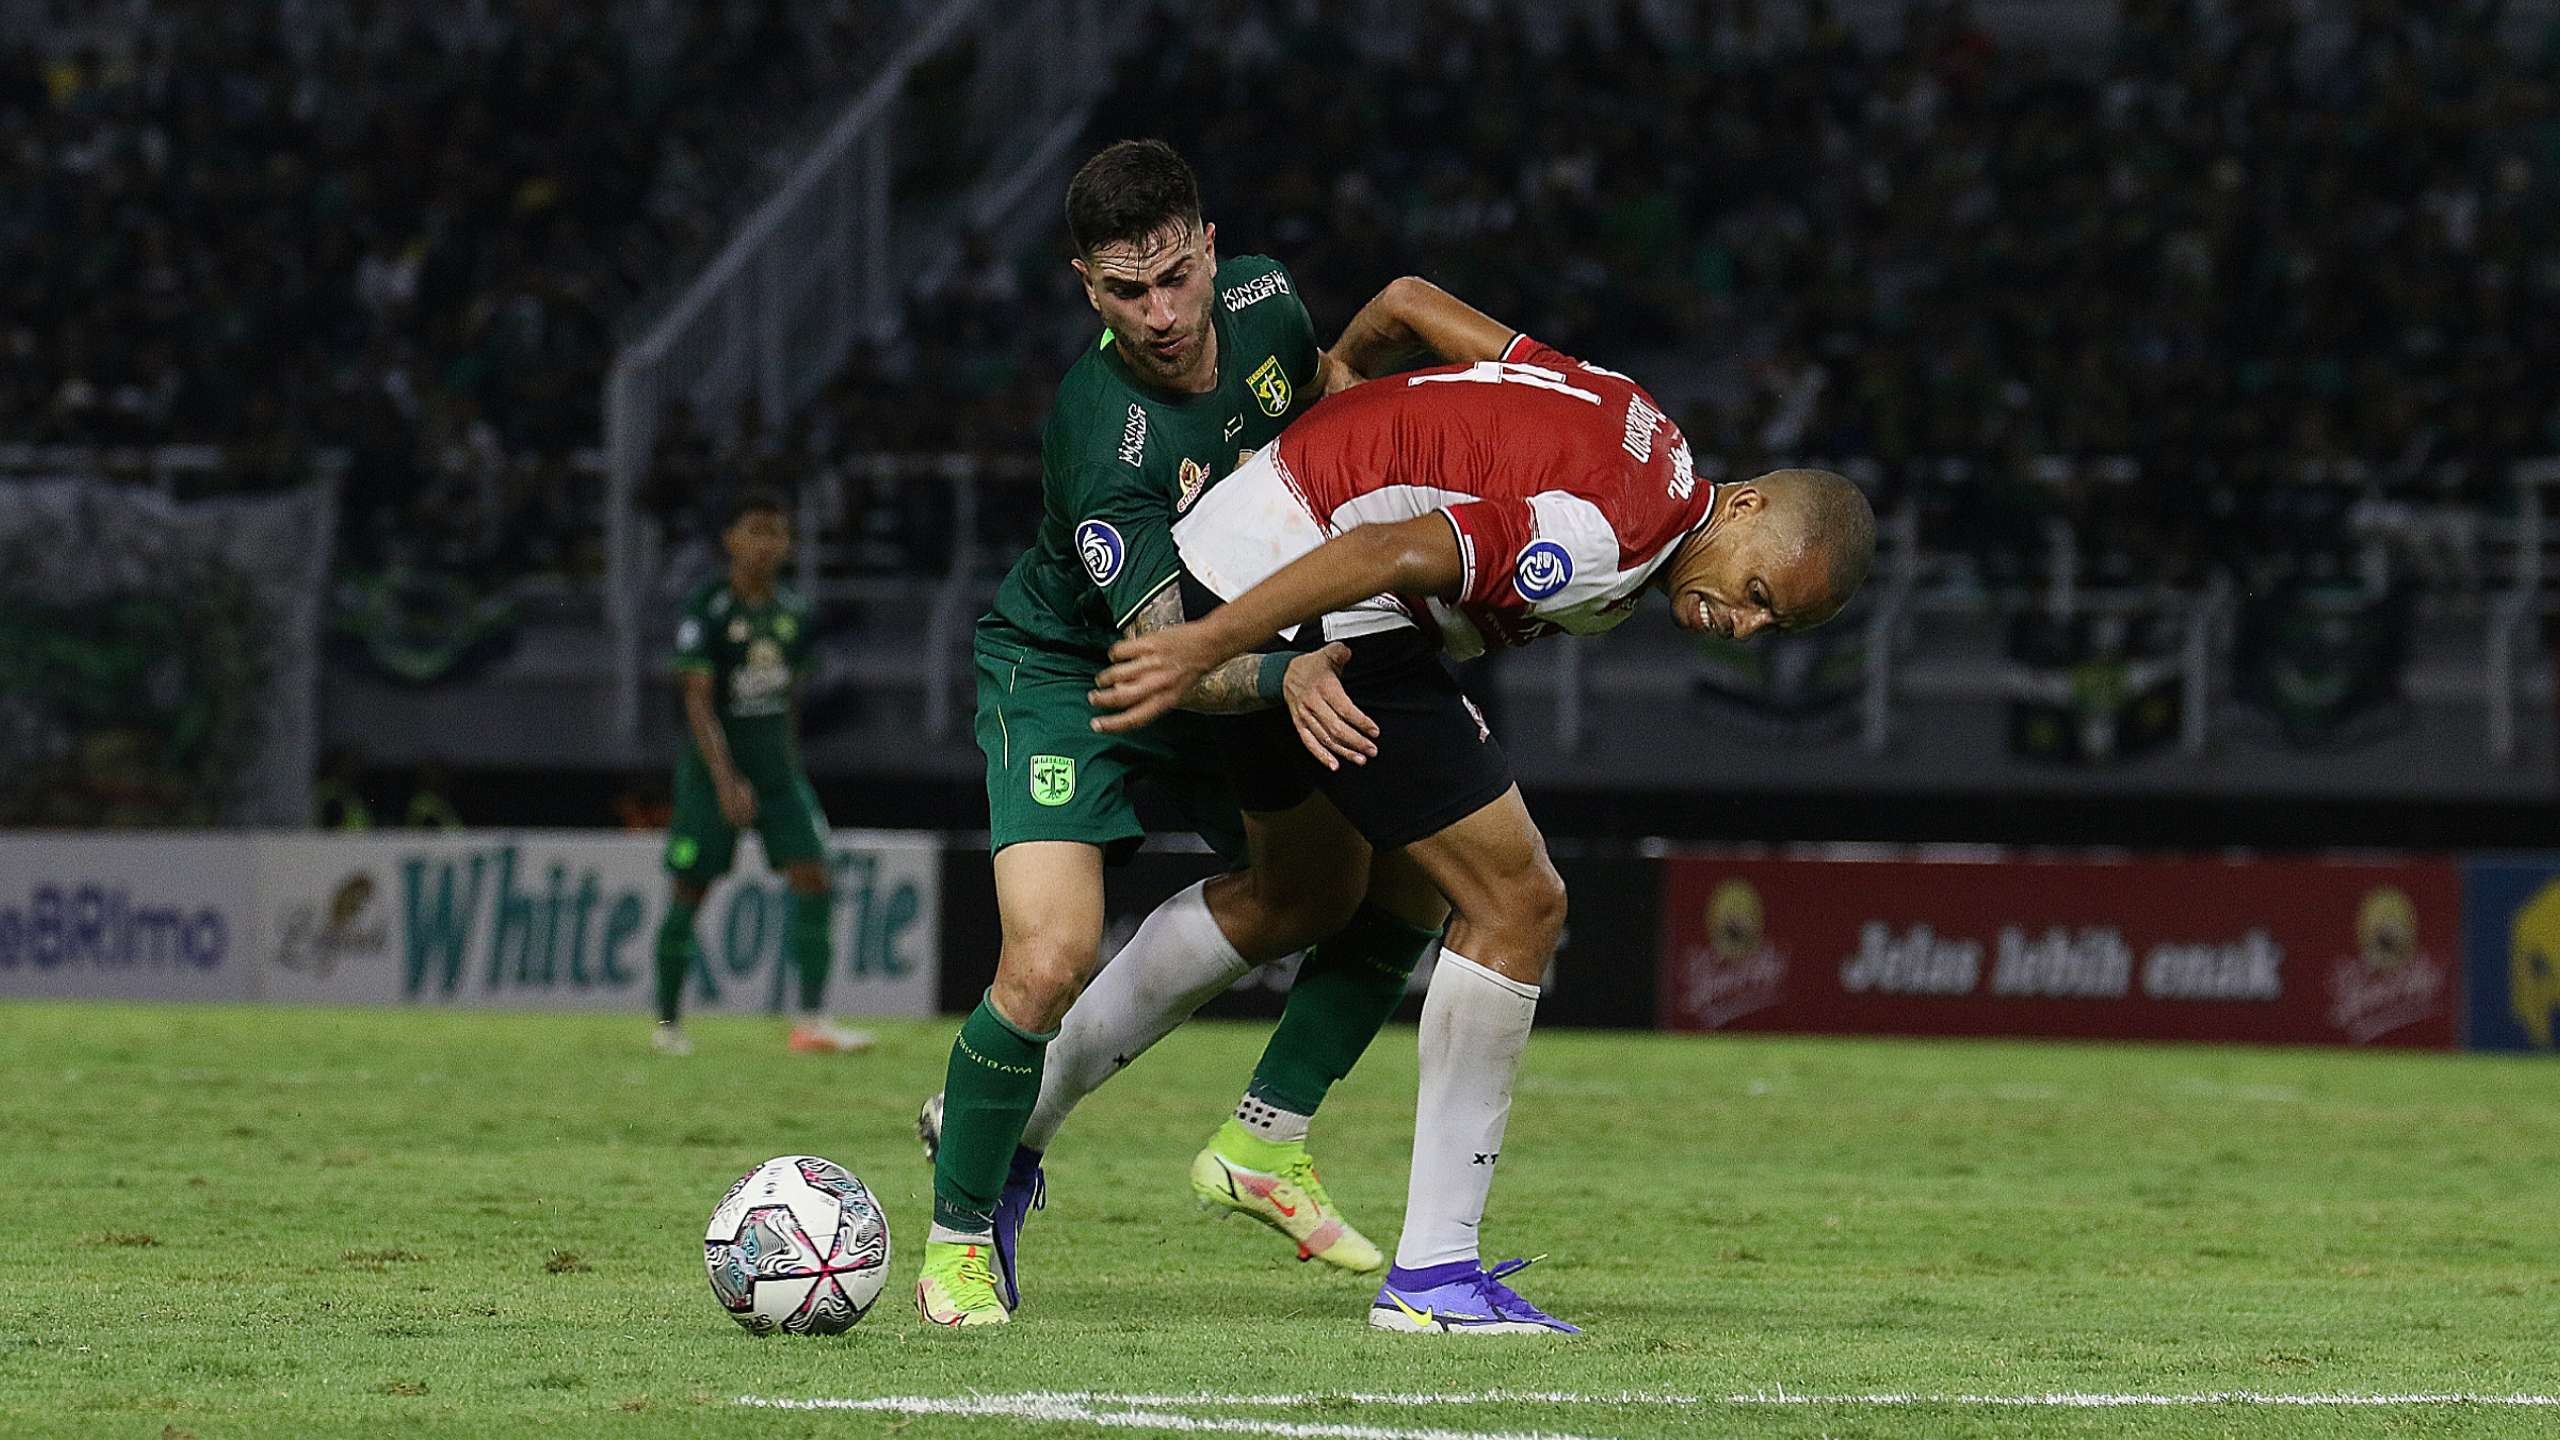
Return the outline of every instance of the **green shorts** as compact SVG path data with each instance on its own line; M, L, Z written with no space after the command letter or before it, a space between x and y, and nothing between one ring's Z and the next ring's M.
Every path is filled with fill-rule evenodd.
M1023 841L1064 840L1097 845L1116 861L1133 852L1146 833L1137 816L1130 785L1142 780L1155 786L1211 848L1231 863L1243 862L1243 821L1204 717L1176 712L1135 734L1107 735L1090 729L1094 713L1087 698L1098 666L1088 659L1027 646L981 628L973 643L977 689L976 738L985 757L992 852Z
M733 862L739 831L723 817L709 769L689 745L676 766L666 868L680 878L706 884L726 874ZM800 861L823 860L827 823L811 785L795 765L742 760L738 768L756 792L757 808L753 825L760 838L768 867L777 870Z

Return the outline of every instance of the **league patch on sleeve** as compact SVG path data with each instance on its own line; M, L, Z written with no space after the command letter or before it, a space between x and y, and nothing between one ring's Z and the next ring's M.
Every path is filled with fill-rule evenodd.
M1078 525L1074 538L1082 563L1096 586L1108 586L1121 571L1125 558L1125 547L1119 532L1107 522L1090 519Z
M1523 599L1535 603L1550 598L1562 590L1570 581L1573 571L1572 559L1564 546L1552 540L1537 540L1522 548L1514 568L1513 586Z

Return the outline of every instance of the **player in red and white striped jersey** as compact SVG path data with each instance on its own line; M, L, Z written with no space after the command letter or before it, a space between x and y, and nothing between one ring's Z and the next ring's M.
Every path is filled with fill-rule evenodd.
M1201 499L1175 527L1191 622L1119 642L1092 695L1099 730L1133 729L1178 704L1210 668L1281 639L1265 670L1281 669L1293 653L1340 642L1351 652L1340 677L1353 711L1316 707L1228 718L1221 746L1247 809L1282 808L1319 789L1344 819L1341 846L1404 851L1444 894L1453 912L1420 1027L1421 1069L1406 1227L1369 1319L1374 1328L1407 1332L1573 1333L1502 1283L1519 1262L1485 1268L1478 1234L1542 977L1562 929L1564 891L1496 743L1437 658L1558 633L1598 634L1625 620L1649 588L1665 591L1681 628L1737 636L1816 625L1835 616L1863 580L1874 550L1873 514L1854 486L1831 472L1792 469L1715 487L1698 482L1686 440L1633 380L1506 331L1452 301L1444 320L1475 343L1435 347L1477 361L1368 382L1330 398Z
M1765 626L1800 628L1829 619L1862 577L1873 526L1854 487L1823 472L1784 472L1721 488L1697 480L1687 440L1635 381L1522 336L1511 337L1499 358L1372 382L1338 394L1208 494L1174 529L1187 570L1219 598L1235 599L1328 539L1357 528L1438 516L1448 533L1426 535L1438 559L1455 562L1454 578L1379 572L1398 586L1324 614L1323 637L1334 640L1419 623L1458 658L1556 633L1599 634L1631 614L1643 590L1687 574L1692 583L1670 585L1678 624L1744 637ZM1672 565L1681 552L1700 564Z

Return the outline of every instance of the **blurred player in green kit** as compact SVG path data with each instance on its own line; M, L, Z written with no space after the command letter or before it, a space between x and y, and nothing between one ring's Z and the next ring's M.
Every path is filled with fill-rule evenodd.
M797 741L796 682L808 656L809 614L806 601L777 580L793 544L784 501L772 491L749 490L732 502L722 539L730 572L693 593L678 627L675 656L689 738L675 768L673 814L666 857L673 890L654 955L658 1020L652 1044L662 1054L690 1053L680 1022L683 987L702 959L694 921L709 887L731 867L740 831L756 829L768 864L787 881L784 958L797 972L799 1017L788 1038L792 1050L845 1053L869 1047L873 1037L825 1018L822 1003L830 963L831 895L824 844L828 826L801 762Z

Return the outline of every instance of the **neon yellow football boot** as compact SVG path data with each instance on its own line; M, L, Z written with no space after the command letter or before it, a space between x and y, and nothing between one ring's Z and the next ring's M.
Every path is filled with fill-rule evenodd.
M916 1293L917 1305L924 1320L935 1325L955 1328L1009 1323L1011 1317L998 1292L991 1266L992 1246L988 1244L928 1241Z
M1315 1260L1358 1274L1378 1269L1385 1259L1377 1246L1343 1219L1326 1190L1303 1142L1281 1143L1263 1140L1230 1118L1195 1159L1189 1172L1192 1189L1203 1209L1219 1209L1252 1217L1294 1241L1300 1261Z

